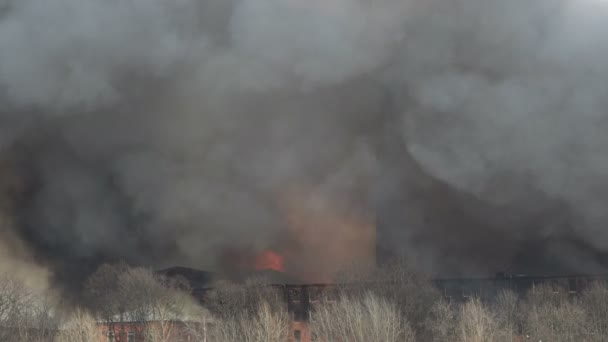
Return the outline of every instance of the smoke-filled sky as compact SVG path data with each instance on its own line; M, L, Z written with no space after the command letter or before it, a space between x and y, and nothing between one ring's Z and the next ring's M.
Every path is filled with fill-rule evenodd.
M276 250L291 257L291 269L305 275L322 266L326 274L357 258L369 256L370 228L377 221L380 251L407 256L415 266L436 273L474 274L499 271L600 272L608 265L608 215L603 208L608 198L608 63L608 1L591 0L0 0L0 147L2 151L2 245L12 246L1 265L25 261L61 274L69 266L121 259L156 267L179 264L214 270L225 264L226 250Z

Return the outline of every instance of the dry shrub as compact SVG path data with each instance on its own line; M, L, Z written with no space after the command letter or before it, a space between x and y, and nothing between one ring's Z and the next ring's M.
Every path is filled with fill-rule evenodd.
M559 306L565 302L569 302L569 295L567 290L561 286L554 284L546 283L544 284L536 285L530 289L526 295L526 304L534 306L535 305L542 305Z
M384 285L377 287L373 292L390 302L394 302L407 319L412 324L417 327L423 327L432 304L441 298L439 291L432 285L430 278L423 274L411 269L404 260L397 260L378 270L376 275L379 282Z
M404 317L419 338L425 340L429 339L428 323L433 305L441 299L441 294L432 284L430 278L423 274L412 269L404 259L394 259L379 268L364 272L352 272L342 277L341 281L345 283L343 291L350 296L363 297L366 293L370 293L393 304Z
M76 308L68 317L61 327L59 332L55 338L55 342L87 342L94 341L98 338L100 333L97 327L96 322L92 315L80 308Z
M432 307L430 316L427 325L431 335L428 340L439 342L453 341L466 342L491 342L514 341L517 336L514 329L516 324L514 316L517 309L517 297L513 297L511 292L499 295L494 305L486 305L480 299L475 298L460 304L453 304L443 300L436 302Z
M415 341L415 335L409 324L402 317L396 305L371 293L367 293L360 297L343 296L335 302L326 301L317 307L312 315L311 328L320 341L329 342L367 342L371 341L402 342Z
M580 305L580 301L574 298L569 298L567 291L560 287L549 285L543 285L534 288L529 292L525 306L526 318L524 325L525 332L532 340L539 341L574 342L588 340L586 316L584 308Z
M211 328L210 334L218 341L225 342L283 342L287 340L289 330L289 318L284 300L280 291L270 286L268 280L264 278L253 278L248 280L243 284L237 284L223 281L216 283L213 290L208 293L205 300L205 306L216 319Z
M38 290L27 286L23 279L10 275L5 275L0 276L0 341L17 341L38 342L52 340L59 324L59 316L56 312L57 306L56 298L46 291Z
M26 304L26 306L22 308L23 312L20 335L21 340L31 342L43 342L52 341L60 324L61 317L59 303L55 295L47 291L30 291L29 301ZM14 337L13 341L18 341Z
M521 329L523 318L523 314L521 304L517 294L509 290L504 290L499 292L491 308L495 315L496 322L498 326L500 336L500 340L509 341L513 341L518 336Z
M244 312L236 313L231 316L226 316L221 320L215 322L211 328L211 335L215 341L222 342L283 342L287 341L289 330L289 318L286 310L275 310L268 302L261 302L255 312Z
M248 279L244 284L239 284L223 281L214 284L214 288L206 295L205 302L205 306L213 315L219 319L230 319L239 314L244 314L250 316L257 313L262 303L266 303L273 311L277 311L285 310L286 305L280 290L269 286L269 281L265 278L260 277Z
M30 306L31 295L22 282L15 278L3 274L0 278L0 340L7 341L14 337L16 331L19 331L27 315L26 309Z
M449 341L473 342L478 341L521 341L522 336L525 340L534 341L570 342L579 341L599 342L608 340L608 287L603 283L595 283L584 291L580 297L571 296L564 288L550 284L546 284L532 288L527 294L525 300L521 300L516 294L510 291L501 291L489 305L475 299L463 304L455 304L441 300L433 304L426 325L431 337L423 340L440 342Z
M556 308L550 305L539 305L529 312L527 321L529 334L534 340L549 341L572 342L585 340L585 312L581 307L573 303L564 303Z
M496 319L494 315L487 307L483 305L479 299L472 299L462 306L459 319L459 333L460 331L459 341L466 342L492 342L500 340L500 330Z
M594 341L603 341L608 340L608 285L604 282L594 282L587 288L583 292L581 296L581 304L587 313L586 320L590 337Z
M427 339L435 342L456 341L457 339L457 326L458 324L457 319L458 313L455 305L443 299L441 299L432 305L429 315L425 323L427 331L429 335Z

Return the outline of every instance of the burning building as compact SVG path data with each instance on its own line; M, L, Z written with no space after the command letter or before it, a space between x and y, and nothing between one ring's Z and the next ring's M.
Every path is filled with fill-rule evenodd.
M314 1L204 0L123 2L59 0L7 0L0 5L0 77L1 270L13 272L27 264L32 273L50 274L55 284L74 287L100 262L121 260L163 268L175 264L235 273L252 267L278 269L310 281L327 281L351 264L370 264L391 256L404 256L415 266L432 274L462 276L493 273L510 268L514 272L602 272L608 264L605 203L606 97L605 38L608 9L602 1L582 0L555 1L443 0Z

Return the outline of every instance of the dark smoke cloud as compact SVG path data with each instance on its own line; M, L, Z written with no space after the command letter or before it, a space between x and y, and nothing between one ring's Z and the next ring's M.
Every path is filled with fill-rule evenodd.
M29 253L59 273L62 266L120 259L151 265L183 264L215 269L225 248L244 245L254 249L270 248L290 239L280 201L290 187L307 187L343 202L340 206L376 211L380 249L388 254L406 254L417 266L439 273L492 272L510 267L516 270L602 271L608 242L604 229L605 171L607 75L608 4L598 0L529 1L467 0L334 0L330 1L266 0L129 0L7 0L0 2L0 145L8 162L4 172L15 175L20 191L6 196L11 233L29 247ZM318 206L331 206L330 201L318 201Z
M606 69L605 64L607 27L604 23L608 8L603 1L514 1L509 2L481 1L431 2L429 17L421 16L426 23L411 23L418 30L406 39L393 74L410 95L404 106L404 138L412 155L426 171L457 189L472 195L502 212L490 215L499 222L491 224L496 230L494 244L482 238L478 243L505 253L505 241L515 241L515 255L525 254L529 263L547 258L567 271L598 271L604 268L606 244L604 227L606 216L602 209L606 199L603 173L607 165L603 153L607 142L602 132L606 123ZM472 232L483 237L483 232L475 232L475 222L464 220ZM527 268L520 262L518 268Z

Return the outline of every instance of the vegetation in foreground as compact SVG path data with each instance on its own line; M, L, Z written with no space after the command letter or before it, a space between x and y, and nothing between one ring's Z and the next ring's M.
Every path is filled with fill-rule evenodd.
M386 342L434 341L477 342L545 341L565 342L584 341L596 342L608 340L608 286L601 282L595 283L578 295L572 295L562 288L550 286L535 287L522 297L506 290L490 300L475 298L462 302L449 302L436 291L425 278L400 266L393 266L362 277L344 277L347 285L339 287L315 304L309 321L315 341L338 342L348 341L359 342L381 341ZM98 325L102 323L120 332L128 322L138 322L143 327L141 333L147 342L173 341L177 328L184 330L197 341L220 342L284 342L288 340L290 318L280 292L270 286L262 279L253 279L241 284L219 282L207 296L204 309L191 295L186 280L164 278L146 269L117 265L102 265L86 282L77 305L67 303L50 291L31 291L20 280L5 276L0 277L0 341L33 342L87 342L99 340L101 332Z

